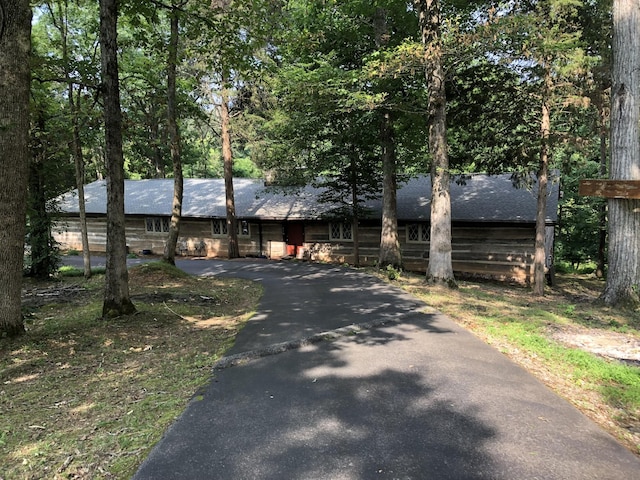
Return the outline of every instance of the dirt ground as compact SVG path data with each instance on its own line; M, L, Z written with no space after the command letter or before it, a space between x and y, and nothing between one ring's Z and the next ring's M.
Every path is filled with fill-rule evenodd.
M634 335L622 333L595 328L590 328L573 325L560 327L556 326L550 327L549 332L551 338L567 345L579 348L593 353L600 356L621 361L631 365L640 366L640 339Z

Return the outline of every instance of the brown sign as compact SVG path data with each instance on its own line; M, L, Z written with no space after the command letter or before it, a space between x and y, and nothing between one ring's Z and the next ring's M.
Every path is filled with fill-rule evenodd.
M640 180L581 180L579 187L579 194L583 196L592 196L608 198L629 199L640 199Z

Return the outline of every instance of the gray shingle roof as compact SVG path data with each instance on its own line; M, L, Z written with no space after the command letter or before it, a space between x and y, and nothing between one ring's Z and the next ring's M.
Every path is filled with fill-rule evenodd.
M512 222L535 222L536 200L536 187L531 190L514 187L509 174L491 176L478 174L465 177L464 183L451 182L452 221ZM322 190L309 186L299 189L291 189L291 194L265 187L262 180L248 179L233 179L237 218L282 220L313 219L330 210L331 206L317 203L317 198ZM125 212L132 215L167 216L171 214L173 187L173 179L125 180ZM184 179L183 217L200 218L222 218L226 217L224 179ZM397 198L399 220L428 220L430 215L430 176L421 176L412 179L399 187ZM97 181L85 186L86 210L89 214L106 214L106 181ZM557 222L558 186L557 182L550 182L547 206L547 222ZM59 207L62 212L78 213L77 191L72 191L59 197ZM366 202L373 218L381 218L381 199Z

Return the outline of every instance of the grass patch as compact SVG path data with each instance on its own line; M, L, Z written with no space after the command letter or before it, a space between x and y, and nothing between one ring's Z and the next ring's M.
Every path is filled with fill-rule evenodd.
M602 281L585 275L563 274L558 276L558 285L542 298L535 298L525 288L487 283L459 282L459 288L454 290L426 286L422 276L404 274L393 283L401 286L464 326L526 368L608 430L635 453L640 454L640 365L613 360L567 344L558 333L565 333L564 338L577 331L594 339L603 338L611 333L627 335L631 339L640 340L640 312L609 308L596 301L604 285Z
M130 269L130 287L132 299L138 310L138 314L109 321L100 319L104 278L98 275L87 281L65 276L48 284L29 284L26 289L25 308L29 313L26 337L0 340L0 457L2 461L1 479L72 478L79 479L130 478L169 424L181 413L189 400L209 379L212 366L232 344L237 333L252 313L262 292L260 285L244 280L193 277L165 264L145 264Z
M58 271L58 275L62 277L84 277L84 270L76 267L70 266L65 265L60 267ZM106 267L92 267L91 270L92 275L100 275L105 273Z

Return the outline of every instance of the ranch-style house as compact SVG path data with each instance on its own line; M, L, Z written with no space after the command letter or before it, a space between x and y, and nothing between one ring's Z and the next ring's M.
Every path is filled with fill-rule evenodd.
M451 178L453 268L456 276L489 278L526 284L532 282L535 233L536 199L537 185L527 188L516 188L509 174L495 175L474 174ZM288 258L354 264L354 226L349 219L332 217L331 212L336 206L318 202L323 189L312 187L269 187L263 180L234 178L235 205L241 256L277 259ZM181 256L226 257L228 246L224 183L223 179L185 179L183 209L177 252ZM173 179L125 180L126 235L128 248L134 253L159 254L163 252L170 221L173 191ZM413 271L425 271L429 255L430 176L420 176L400 185L397 192L397 218L404 268ZM101 179L85 186L87 224L90 248L94 252L104 252L106 248L106 182ZM367 213L358 223L359 259L361 265L372 265L377 261L380 241L382 200L366 201ZM63 249L82 250L77 190L59 197L60 215L54 235ZM549 183L546 216L546 240L547 268L553 268L553 248L560 186L555 178Z

